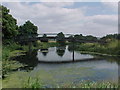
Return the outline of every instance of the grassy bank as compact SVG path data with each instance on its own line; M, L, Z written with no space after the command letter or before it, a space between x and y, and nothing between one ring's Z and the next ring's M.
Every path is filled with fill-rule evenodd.
M24 81L23 87L26 88L34 88L32 89L39 88L90 88L88 89L92 88L90 89L95 88L99 88L99 89L103 88L107 88L111 89L116 88L117 90L118 86L118 85L114 83L102 81L103 82L99 82L87 81L88 80L84 81L86 80L80 82L80 83L75 84L73 83L65 83L67 84L63 83L65 84L55 85L54 87L50 86L52 87L48 86L50 87L45 86L41 83L40 83L39 79L34 79L29 77L27 81L25 83Z
M75 50L77 51L81 51L82 53L86 53L99 55L114 56L120 56L120 48L119 44L120 46L120 41L116 40L112 40L114 41L111 41L105 44L95 43L86 43L78 44L75 46Z
M21 67L25 66L23 65L17 61L13 61L12 58L12 57L24 54L25 51L23 50L17 50L22 47L21 46L15 43L7 45L3 45L2 52L2 76L5 77L8 75L8 71L9 72L20 67Z
M107 56L112 57L116 57L120 56L120 55L116 55L108 54L101 53L89 51L80 51L81 54L89 54L94 55Z

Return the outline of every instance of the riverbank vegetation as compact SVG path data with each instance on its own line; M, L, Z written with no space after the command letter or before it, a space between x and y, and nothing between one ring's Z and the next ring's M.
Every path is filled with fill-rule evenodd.
M14 57L17 57L22 55L26 55L27 52L30 52L36 49L44 49L55 46L58 44L56 43L52 43L40 42L38 41L33 44L23 45L17 43L10 41L12 42L8 42L10 43L6 45L3 45L2 50L2 76L3 78L7 76L8 76L9 72L19 69L19 68L27 66L27 63L25 66L24 64L19 62L20 61L14 60L13 61Z
M93 88L96 89L94 88L103 89L101 88L108 89L117 89L118 87L118 85L114 83L108 82L103 81L99 82L88 81L84 80L86 81L81 81L80 83L75 85L76 84L70 83L63 84L57 85L55 85L54 88L84 88L93 89ZM54 87L48 87L43 85L39 80L40 79L34 79L29 77L27 81L25 81L23 87L26 88L38 89L39 88L52 88Z
M113 40L112 40L106 43L107 44L93 43L83 43L75 45L75 50L77 51L81 51L83 53L96 54L100 55L113 56L120 56L120 48L119 44L120 46L120 41L115 39Z

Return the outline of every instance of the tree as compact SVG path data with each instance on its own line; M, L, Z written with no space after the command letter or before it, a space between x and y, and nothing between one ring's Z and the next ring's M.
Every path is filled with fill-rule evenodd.
M64 44L65 42L65 37L63 33L61 32L59 33L58 33L56 38L58 43Z
M79 35L74 35L74 39L76 40L79 40Z
M57 55L61 56L62 57L65 53L65 49L67 48L63 47L57 47L56 50Z
M82 42L87 41L97 41L97 37L95 37L91 35L83 36L81 33L80 35L76 34L75 36L74 34L74 38L76 42L82 41L80 42L84 41Z
M84 37L81 33L79 36L79 39L84 40L85 40L85 35Z
M86 37L86 40L91 41L97 41L97 37L95 37L91 35L84 36Z
M110 41L116 39L120 40L120 34L109 34L103 37L99 39L101 40L108 41Z
M71 42L73 41L74 37L72 35L68 37L68 41Z
M75 36L74 34L74 38L76 42L81 40L85 40L85 35L84 37L81 33L80 35L76 34Z
M5 39L11 39L15 37L18 33L18 31L17 20L14 18L13 17L10 13L9 15L10 10L3 6L0 6L0 10L2 10L2 38Z
M48 39L46 34L44 34L41 40L41 42L48 42Z
M31 37L37 36L37 30L38 30L37 26L36 26L32 23L30 21L26 21L25 24L20 26L19 29L19 36L28 37L26 38Z
M43 38L47 38L47 35L45 34L44 33Z

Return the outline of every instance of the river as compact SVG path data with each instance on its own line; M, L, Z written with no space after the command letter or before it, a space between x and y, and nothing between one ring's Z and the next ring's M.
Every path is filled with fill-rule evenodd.
M47 49L42 49L36 50L24 56L20 56L16 58L19 62L26 64L30 67L31 67L31 70L28 70L28 68L23 68L13 72L9 74L9 76L2 82L6 84L5 85L4 87L10 88L11 87L20 87L22 81L23 82L26 78L31 77L37 78L47 87L53 87L56 85L60 85L72 83L73 85L76 84L80 83L80 82L85 80L97 82L104 81L109 81L114 83L118 83L119 78L118 71L119 64L118 59L117 57L105 57L99 56L99 59L93 60L91 59L96 57L98 57L97 56L86 54L82 54L79 52L75 51L74 53L74 57L75 61L73 61L73 51L69 50L67 45L63 47L51 47ZM61 61L72 61L74 62L64 63L50 63L50 61L60 62ZM14 81L12 85L11 80L15 80ZM44 62L40 62L42 61L46 61L46 63ZM75 62L78 60L79 60L79 62ZM90 59L91 60L86 60L86 59ZM80 61L81 60L83 61Z

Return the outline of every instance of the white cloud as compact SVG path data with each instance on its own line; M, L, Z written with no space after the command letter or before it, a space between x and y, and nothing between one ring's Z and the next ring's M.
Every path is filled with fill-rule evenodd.
M88 17L89 21L93 21L95 23L103 25L110 26L111 27L112 26L116 26L118 22L117 23L118 19L118 16L116 15L94 15L96 16Z
M106 2L119 2L119 0L1 0L1 2L101 2L99 1Z
M84 13L83 9L79 8L64 8L64 6L68 6L73 5L73 1L71 4L70 2L66 3L36 3L32 4L28 3L21 3L17 2L15 3L5 3L4 5L8 7L11 11L11 13L18 21L18 23L19 25L24 24L26 20L30 20L36 25L40 28L39 29L38 33L44 33L48 32L57 33L63 31L61 32L68 33L81 33L85 35L88 34L96 35L97 36L101 36L105 35L109 33L117 33L118 28L117 27L117 15L101 15L85 16Z
M42 2L42 4L47 6L50 7L59 7L70 6L74 4L73 2Z
M101 0L101 2L119 2L119 0Z
M113 1L115 2L104 2L104 0L102 0L103 5L107 6L106 7L111 9L117 12L118 10L118 2Z

